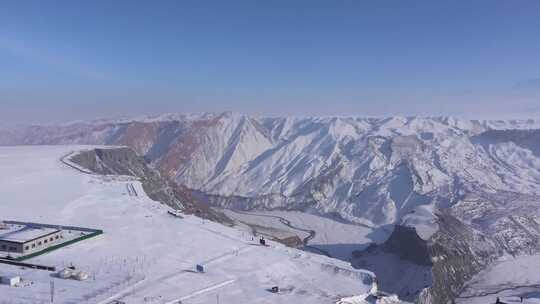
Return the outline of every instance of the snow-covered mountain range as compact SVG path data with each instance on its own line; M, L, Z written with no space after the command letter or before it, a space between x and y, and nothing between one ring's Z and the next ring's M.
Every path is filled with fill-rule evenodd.
M431 118L366 118L344 117L314 118L260 118L228 113L217 114L171 114L133 120L84 122L52 126L35 126L0 132L0 144L109 144L130 146L153 163L160 171L188 188L221 197L212 201L227 207L275 209L302 209L324 214L336 214L345 219L370 225L394 224L419 206L435 204L448 207L473 194L482 196L497 192L526 194L536 196L540 194L540 120L478 121L462 120L449 117Z
M219 207L246 210L298 210L360 225L372 229L374 235L396 224L415 227L420 237L435 244L427 249L433 263L434 289L441 288L450 281L456 289L441 298L448 299L459 293L459 288L473 274L487 265L495 255L510 254L515 255L537 253L540 248L540 129L540 120L466 120L449 117L421 118L415 117L364 118L354 117L309 117L303 118L255 117L231 113L171 114L133 119L79 122L56 125L31 126L0 130L0 145L84 144L129 146L167 177L173 180L193 197ZM464 235L462 240L452 240L455 233ZM467 256L469 262L459 261L459 256ZM456 268L465 272L455 274Z

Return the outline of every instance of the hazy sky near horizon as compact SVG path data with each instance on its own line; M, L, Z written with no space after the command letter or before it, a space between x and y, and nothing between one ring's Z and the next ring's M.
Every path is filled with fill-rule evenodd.
M540 1L394 1L320 0L136 1L86 1L70 0L60 1L2 0L0 4L0 124L60 121L174 112L231 111L259 115L348 115L371 116L408 115L450 115L481 118L540 117Z

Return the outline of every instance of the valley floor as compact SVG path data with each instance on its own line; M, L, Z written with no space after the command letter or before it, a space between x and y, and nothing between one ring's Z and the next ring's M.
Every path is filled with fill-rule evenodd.
M259 232L265 233L280 237L284 237L295 235L306 241L308 246L307 250L322 253L341 260L350 261L352 252L358 250L363 250L372 243L383 243L389 236L391 229L385 230L381 227L375 228L354 224L344 223L328 218L296 211L253 211L247 212L241 211L223 210L227 215L239 222L247 224L253 229L253 225L259 228ZM272 229L266 232L264 228Z
M90 275L89 279L83 282L59 279L45 271L31 270L0 264L0 275L8 273L20 275L25 286L15 287L0 284L0 303L50 303L50 285L54 281L54 303L95 303L106 304L116 300L133 303L227 303L335 303L341 298L367 294L372 286L372 274L366 271L353 269L348 263L295 249L271 242L269 247L258 246L249 233L190 216L180 219L167 214L168 207L151 200L145 195L140 183L132 178L112 176L97 176L84 174L62 164L59 159L68 152L85 147L29 147L0 147L0 210L1 220L15 220L88 227L105 230L103 235L71 245L27 261L62 268L72 264ZM205 273L194 272L196 263L205 266ZM280 286L281 291L275 295L267 290L273 286Z
M459 304L472 304L495 303L497 296L502 301L506 303L520 303L520 297L523 297L523 303L540 303L540 254L531 256L507 257L491 266L477 275L468 283L467 287L456 301Z

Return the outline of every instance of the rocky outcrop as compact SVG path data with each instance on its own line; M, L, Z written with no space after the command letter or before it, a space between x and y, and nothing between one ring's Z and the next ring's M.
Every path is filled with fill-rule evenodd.
M231 220L223 214L212 209L207 205L196 200L191 196L191 192L183 187L179 186L167 178L161 175L158 171L154 169L141 157L137 155L135 151L127 147L118 147L114 148L97 148L78 152L69 158L70 161L97 174L106 175L125 175L139 178L146 194L152 199L168 205L185 213L192 213L208 219L227 224L232 224Z
M419 299L419 303L450 303L459 293L462 289L465 283L474 275L483 269L497 257L501 254L492 240L475 230L464 224L456 218L448 214L440 214L438 218L439 230L429 241L428 246L429 250L429 254L433 263L432 269L433 279L433 285L422 293Z
M389 238L384 244L383 250L386 252L392 253L404 260L406 260L418 265L429 266L433 266L429 250L428 243L419 237L414 227L410 227L398 225L394 228L393 232Z

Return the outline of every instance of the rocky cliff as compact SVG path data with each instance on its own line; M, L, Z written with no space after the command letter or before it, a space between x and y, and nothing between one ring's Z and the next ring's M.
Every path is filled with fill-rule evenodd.
M494 241L490 238L464 224L450 214L443 213L437 215L438 230L430 239L424 240L417 233L415 228L397 225L389 239L383 244L379 246L372 246L363 252L357 252L352 262L355 266L375 272L378 276L380 290L397 294L402 298L421 304L450 304L459 294L466 282L501 254ZM415 279L411 280L404 272L413 273Z
M69 157L70 161L97 174L108 175L125 175L139 178L146 194L152 199L168 205L185 213L190 213L219 222L232 225L232 221L223 214L212 209L207 205L193 198L190 192L170 181L167 177L163 177L158 171L154 169L141 157L137 155L133 149L126 147L117 147L113 148L98 148L80 151Z

